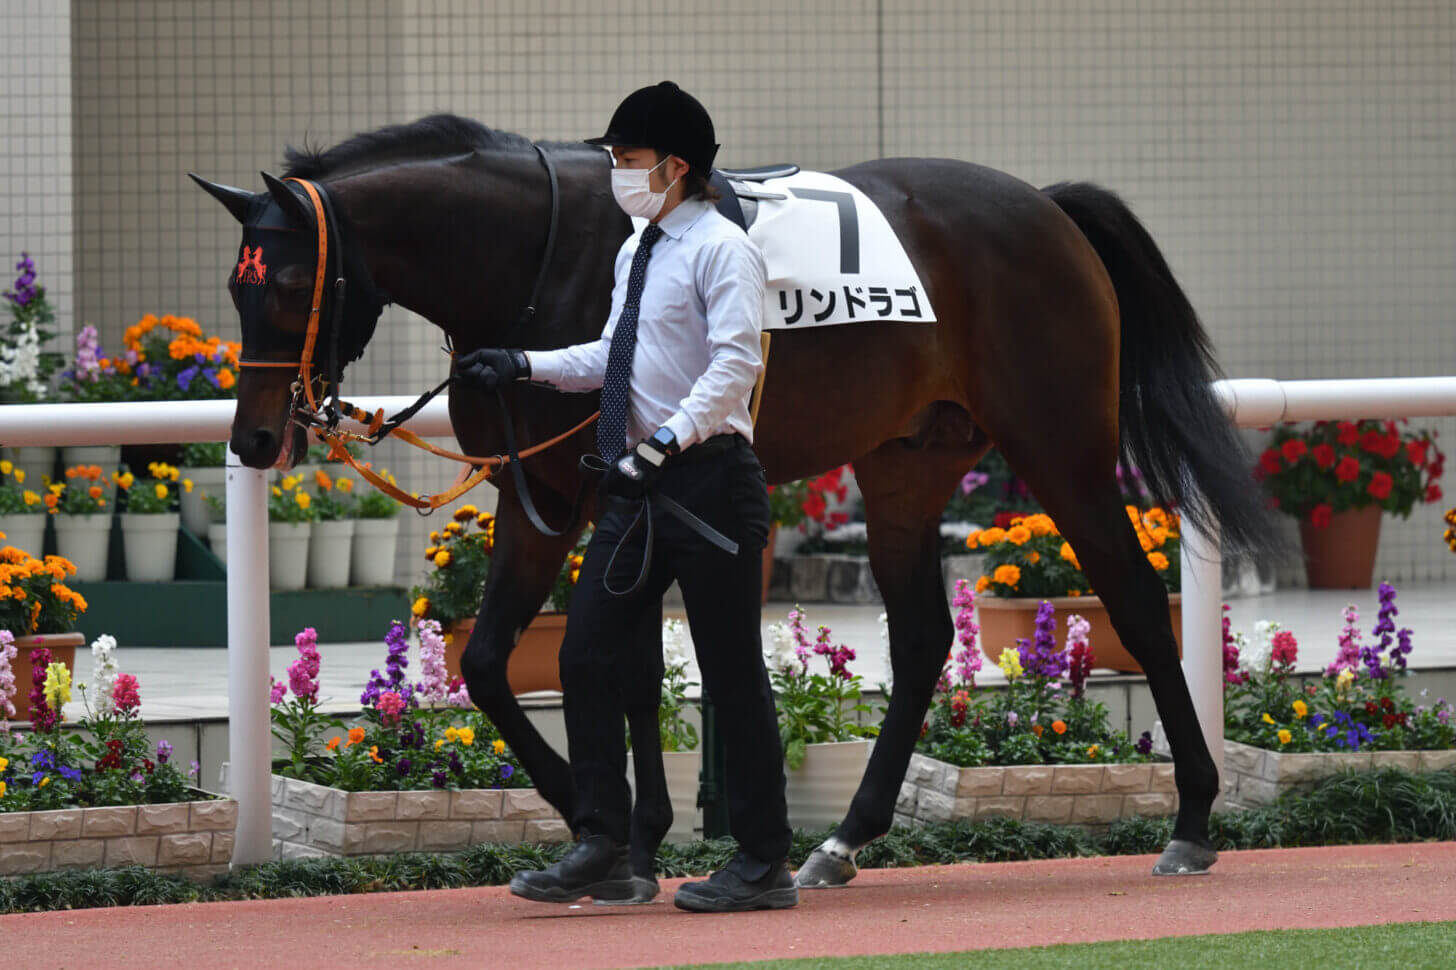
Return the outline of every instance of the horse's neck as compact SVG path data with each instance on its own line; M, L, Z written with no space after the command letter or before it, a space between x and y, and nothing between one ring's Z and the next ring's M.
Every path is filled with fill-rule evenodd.
M555 348L591 340L600 334L610 302L614 257L631 224L612 201L604 158L587 151L571 150L555 155L559 184L557 237L535 315L524 328L517 326L541 267L550 219L550 197L544 170L535 153L482 153L454 162L397 166L340 180L336 188L375 281L397 303L441 326L462 351L510 340L526 348Z

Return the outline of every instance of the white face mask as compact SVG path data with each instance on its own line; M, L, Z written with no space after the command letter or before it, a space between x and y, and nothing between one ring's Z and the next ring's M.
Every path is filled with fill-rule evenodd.
M655 218L665 203L667 192L676 184L677 178L662 192L653 192L650 187L650 174L669 160L665 158L659 164L648 170L638 169L614 168L611 173L613 194L618 204L627 215L651 220Z

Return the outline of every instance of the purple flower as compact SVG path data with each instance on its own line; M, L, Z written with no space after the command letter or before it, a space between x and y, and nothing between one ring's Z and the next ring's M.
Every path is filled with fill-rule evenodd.
M1153 742L1151 732L1145 731L1140 736L1134 745L1135 750L1140 754L1147 755L1152 752Z
M81 772L77 769L62 765L56 769L62 776L71 781L79 781L81 778Z
M203 375L208 382L212 384L216 388L221 389L221 385L215 368L207 368L203 370Z
M407 700L411 698L414 689L405 681L405 669L408 665L408 630L405 624L399 621L393 621L385 638L387 653L384 676L376 669L371 671L371 676L361 697L361 705L374 706L382 693L392 691Z
M436 788L445 788L448 782L448 775L443 771L436 770L432 774L432 785Z
M983 486L989 482L989 475L985 473L972 469L965 474L962 479L960 484L960 488L963 495L968 495L980 487Z
M1035 623L1034 643L1028 643L1023 639L1018 641L1019 658L1026 676L1057 679L1069 669L1065 651L1057 649L1055 641L1055 609L1050 602L1043 600L1039 606Z
M514 773L514 769L512 765L508 764L502 764L500 767L500 777L504 780L511 778Z
M1383 581L1378 588L1380 607L1376 626L1372 632L1372 637L1379 638L1379 643L1361 648L1360 659L1366 665L1369 677L1374 680L1385 679L1389 675L1384 667L1382 654L1391 646L1391 634L1395 632L1394 617L1399 613L1394 604L1396 593L1395 587Z
M157 760L159 764L166 764L169 760L173 752L173 745L165 739L159 741L157 747Z
M177 374L176 378L176 382L179 389L185 391L189 389L193 381L199 373L199 368L195 365L184 369Z
M1009 711L1006 716L1006 720L1009 727L1015 728L1019 720L1019 716L1016 711Z
M188 777L197 778L200 774L200 763L193 759L189 764Z
M411 759L406 758L402 758L397 762L396 769L397 773L401 776L409 775L412 765Z

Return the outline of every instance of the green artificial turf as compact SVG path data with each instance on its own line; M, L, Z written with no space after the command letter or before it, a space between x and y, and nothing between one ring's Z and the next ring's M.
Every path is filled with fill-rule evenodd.
M768 967L789 970L1068 970L1135 970L1139 968L1194 970L1199 967L1220 970L1272 970L1276 968L1307 968L1311 970L1448 970L1456 965L1456 923L1425 922L1323 930L1264 931L1160 939L946 953L803 959L726 964L694 965L698 970L763 970Z

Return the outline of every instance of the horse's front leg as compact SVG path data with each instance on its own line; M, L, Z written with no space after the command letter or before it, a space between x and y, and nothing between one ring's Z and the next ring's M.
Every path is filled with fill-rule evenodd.
M567 762L547 743L517 702L507 678L507 663L523 629L539 611L582 527L579 523L559 537L544 536L528 523L509 482L503 482L497 513L492 564L477 622L462 656L461 668L472 702L491 719L530 776L539 792L566 820L572 818L572 788ZM564 521L569 510L562 507L551 521ZM550 497L537 493L537 501L544 506Z

